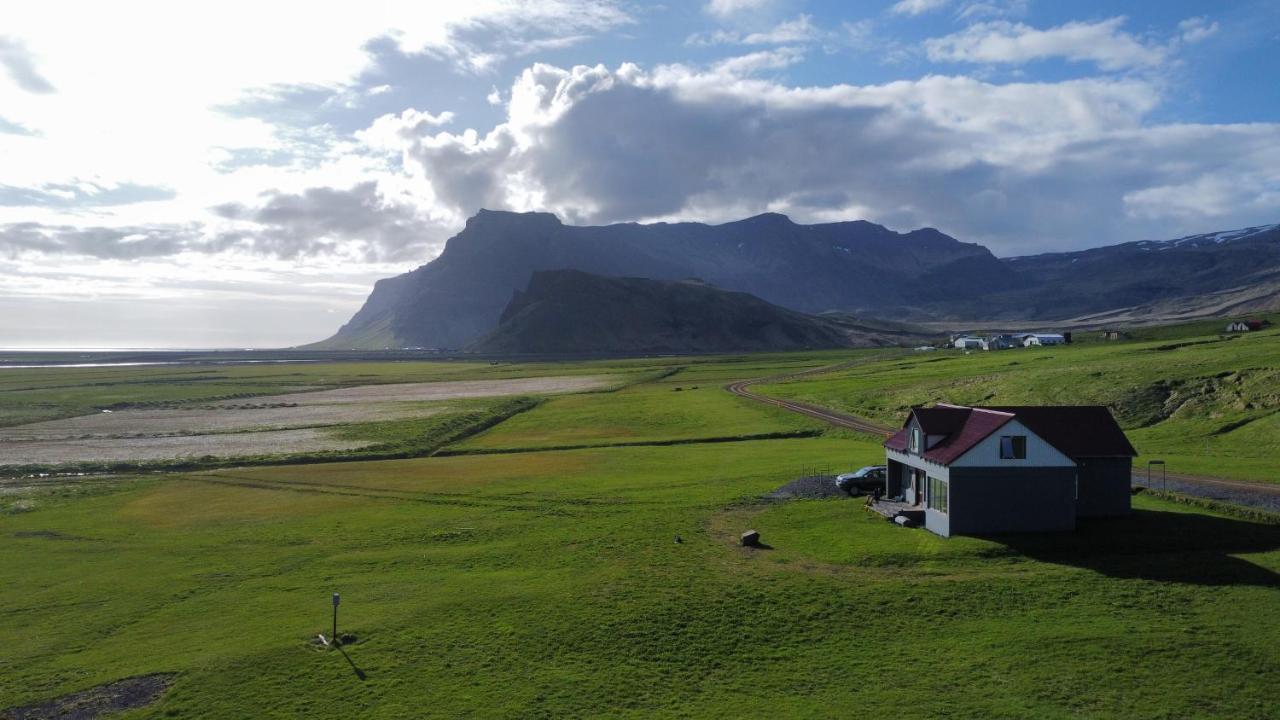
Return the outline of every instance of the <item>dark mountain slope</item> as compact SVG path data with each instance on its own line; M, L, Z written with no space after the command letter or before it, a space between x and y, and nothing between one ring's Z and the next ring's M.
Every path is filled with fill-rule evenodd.
M746 293L728 292L696 280L666 281L626 277L605 277L574 270L534 272L526 290L516 292L500 319L499 326L468 349L489 354L585 354L692 353L789 350L892 344L906 334L871 330L846 319L819 318L778 307Z
M988 288L1016 287L1016 280L985 247L960 242L930 228L901 234L865 221L803 226L781 215L768 214L721 225L690 223L588 227L565 226L551 214L480 211L449 243L438 258L410 273L378 282L366 304L335 336L317 347L462 347L494 328L513 291L524 287L533 271L575 269L605 275L646 277L663 280L697 277L724 289L749 292L775 304L808 313L836 310L861 312L917 304L930 285L929 277L953 277L947 266L963 266L966 276Z

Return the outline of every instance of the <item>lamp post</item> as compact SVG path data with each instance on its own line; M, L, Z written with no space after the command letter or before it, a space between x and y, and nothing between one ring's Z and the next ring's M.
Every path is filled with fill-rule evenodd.
M1152 470L1154 465L1159 465L1162 472L1162 491L1167 493L1167 475L1166 464L1164 460L1149 460L1147 467L1147 477L1148 487L1152 487Z
M337 631L338 613L338 607L340 603L340 597L338 593L333 593L332 598L333 615L332 642L336 645L338 641Z

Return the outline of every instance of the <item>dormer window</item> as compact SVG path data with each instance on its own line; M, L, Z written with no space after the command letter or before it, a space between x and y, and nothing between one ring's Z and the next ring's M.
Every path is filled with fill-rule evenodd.
M909 449L911 453L919 453L921 449L921 432L920 427L916 426L911 429Z
M1026 436L1000 436L1000 459L1026 459Z

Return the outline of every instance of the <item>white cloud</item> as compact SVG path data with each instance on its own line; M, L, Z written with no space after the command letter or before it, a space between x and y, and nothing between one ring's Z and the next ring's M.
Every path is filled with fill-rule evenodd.
M1042 30L1020 23L997 21L974 24L957 33L924 41L928 58L936 62L953 62L1019 64L1052 58L1093 62L1106 71L1158 65L1167 58L1167 49L1156 44L1146 43L1121 29L1127 18L1116 17L1096 22L1072 22Z
M942 8L949 4L951 0L901 0L892 6L889 11L894 14L916 16Z
M973 20L979 18L1001 18L1022 16L1027 14L1029 0L974 0L963 5L957 13L957 18L961 20Z
M487 133L400 132L402 160L459 219L482 207L552 211L569 221L592 223L668 219L726 220L765 210L785 211L804 221L863 216L901 229L930 225L1008 253L1072 247L1190 232L1208 227L1258 224L1280 213L1274 201L1280 179L1280 126L1146 126L1145 119L1161 100L1155 86L1137 79L995 84L962 77L933 76L881 85L795 88L750 77L720 65L704 71L674 64L645 71L635 66L558 68L539 64L524 71L512 87L506 121ZM1231 197L1197 204L1188 200L1205 181L1236 178ZM753 54L747 66L767 60Z
M692 46L707 46L727 44L750 45L795 44L812 42L822 37L823 33L813 24L811 16L801 15L791 20L782 22L770 29L756 32L746 32L719 30L708 33L696 33L686 39L685 44Z
M712 71L733 78L745 77L766 70L786 68L799 62L803 59L803 52L794 48L781 48L776 50L762 51L725 59L717 62L712 67Z
M774 0L709 0L705 7L706 13L721 18L727 18L747 12L754 12L766 9L774 4Z
M44 94L55 92L55 88L36 68L34 60L22 41L12 37L0 36L0 67L3 67L15 85L22 90L29 93Z
M1181 40L1186 43L1195 43L1205 39L1217 33L1220 25L1215 21L1211 23L1206 16L1188 18L1180 22L1178 26Z

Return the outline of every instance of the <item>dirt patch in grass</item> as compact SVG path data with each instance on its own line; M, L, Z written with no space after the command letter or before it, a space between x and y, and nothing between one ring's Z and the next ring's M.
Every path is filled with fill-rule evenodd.
M8 709L0 712L0 716L8 720L91 720L124 711L142 708L158 700L176 678L176 674L154 674L117 681L53 699L42 703Z
M335 450L352 450L373 445L374 441L336 438L320 429L296 429L272 431L116 439L103 438L76 440L46 440L5 442L1 465L50 465L102 461L138 461L209 457L232 457L313 452Z
M58 531L46 530L37 530L33 531L18 531L12 535L17 538L36 538L54 540L83 540L86 539L78 536L70 535Z

